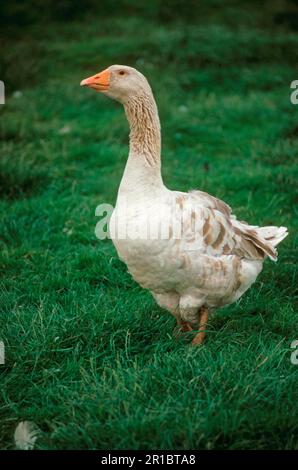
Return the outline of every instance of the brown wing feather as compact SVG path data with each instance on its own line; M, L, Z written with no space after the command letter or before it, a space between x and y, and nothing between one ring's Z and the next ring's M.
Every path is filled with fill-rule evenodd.
M203 205L205 210L203 212L205 220L203 226L203 235L206 246L206 250L211 254L216 256L227 255L235 255L248 259L261 260L268 256L272 259L276 259L276 251L272 245L257 232L257 227L250 226L245 222L239 222L232 213L231 208L225 202L202 191L193 191L188 194L198 198L198 203Z

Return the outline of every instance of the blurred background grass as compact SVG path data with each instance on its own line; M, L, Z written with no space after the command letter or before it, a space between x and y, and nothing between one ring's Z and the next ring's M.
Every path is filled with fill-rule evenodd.
M290 342L298 337L296 305L297 295L297 150L298 136L297 109L290 102L290 83L297 78L298 46L298 1L231 1L139 1L16 1L0 5L1 40L0 77L6 85L6 104L0 107L0 205L2 217L0 239L1 299L0 338L6 344L6 364L0 368L0 446L13 448L13 431L20 418L36 422L43 432L36 446L42 448L146 448L174 449L297 448L297 369L290 361ZM259 225L288 225L291 235L281 244L278 264L267 262L258 281L239 303L220 310L210 323L207 344L196 350L188 346L189 337L177 340L172 337L174 319L157 307L150 295L133 282L109 241L99 242L94 235L96 206L103 202L114 203L127 155L128 129L121 106L78 86L81 79L114 63L122 63L136 67L146 75L153 88L160 111L163 135L163 174L167 187L183 190L199 188L226 200L239 218Z

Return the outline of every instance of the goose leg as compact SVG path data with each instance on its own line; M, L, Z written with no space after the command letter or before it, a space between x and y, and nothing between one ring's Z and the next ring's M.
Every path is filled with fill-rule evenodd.
M185 321L181 321L180 328L182 332L188 332L193 330L193 329L189 323Z
M202 307L199 311L199 331L195 337L194 338L192 342L193 345L198 345L202 344L205 338L206 333L205 329L208 319L208 315L209 313L207 308L206 307Z
M180 318L177 318L177 324L174 330L174 335L175 337L179 337L181 334L182 333L188 332L193 330L193 329L189 323L185 321Z

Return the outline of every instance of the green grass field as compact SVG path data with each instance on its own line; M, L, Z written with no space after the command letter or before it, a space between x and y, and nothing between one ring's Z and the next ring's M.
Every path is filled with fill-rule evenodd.
M0 338L6 346L6 363L0 367L0 448L13 449L13 431L20 420L34 421L42 431L36 449L298 449L297 367L291 363L291 342L298 338L297 305L297 181L298 107L290 103L290 83L297 78L298 38L295 26L273 20L282 12L295 6L281 1L265 2L261 9L258 2L199 2L180 9L176 0L176 15L156 0L149 7L121 8L98 9L65 22L54 19L41 24L35 22L4 32L5 46L0 62L7 93L5 105L0 106L1 170L0 190L1 230L0 237L1 297ZM219 310L209 324L206 344L196 349L190 346L191 334L176 339L173 335L174 319L156 305L149 292L141 289L131 278L109 240L99 241L95 236L95 207L102 202L114 204L128 151L128 129L122 106L79 86L80 80L114 63L133 65L147 76L159 106L163 139L163 178L169 188L183 190L198 188L226 200L240 220L261 225L286 225L290 236L279 246L279 262L266 261L263 273L239 303Z

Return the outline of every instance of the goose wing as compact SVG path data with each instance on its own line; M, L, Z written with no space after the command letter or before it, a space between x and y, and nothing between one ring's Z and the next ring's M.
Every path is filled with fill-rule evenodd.
M251 260L262 260L267 256L274 260L276 259L277 255L274 245L274 241L266 238L264 228L249 225L245 222L238 221L232 213L231 209L225 202L202 191L193 191L189 193L176 193L176 203L182 212L185 211L187 215L183 216L182 233L182 239L187 245L187 250L193 251L198 250L202 253L213 256L234 255Z

